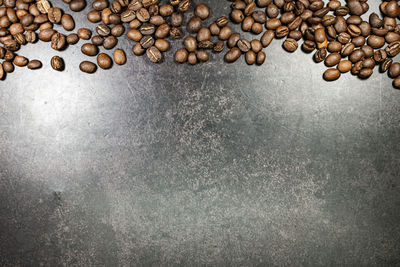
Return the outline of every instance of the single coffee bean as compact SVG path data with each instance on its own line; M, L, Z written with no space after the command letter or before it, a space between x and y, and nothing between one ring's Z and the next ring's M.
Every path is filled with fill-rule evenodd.
M249 51L251 48L251 44L248 40L244 39L240 39L237 43L237 47L241 50L240 51L245 53Z
M193 36L189 36L185 38L184 43L186 50L190 52L193 52L197 50L197 42L196 38L193 37Z
M111 31L109 27L107 25L103 24L99 24L96 28L96 30L97 34L103 37L105 37L109 35L110 35Z
M387 54L385 50L383 49L379 49L381 50L378 50L374 52L374 56L373 57L375 61L379 63L384 61L387 57Z
M89 43L85 43L87 44L83 44L81 48L81 52L86 55L89 56L95 56L97 55L99 51L97 46L96 45Z
M196 65L198 62L196 53L192 52L190 54L189 52L188 59L188 64L192 65Z
M239 33L233 33L228 40L227 44L229 48L232 48L236 46L238 41L242 38L241 37Z
M91 39L91 43L96 46L102 46L104 41L104 38L98 35L94 36Z
M219 33L219 39L224 41L229 39L232 34L232 28L228 26L226 26L222 28Z
M345 73L350 71L352 67L352 62L348 60L343 60L338 64L337 68L341 73Z
M217 41L214 46L213 49L213 51L218 53L223 51L225 47L225 43L222 41Z
M219 34L221 30L215 22L213 23L209 26L209 27L211 34L211 35L215 36L219 35Z
M79 12L83 10L86 6L86 0L72 0L69 4L70 9L75 12Z
M27 65L29 61L28 59L22 56L16 56L13 61L14 65L18 66L19 67L23 67Z
M156 29L155 25L154 25L150 23L144 23L140 28L140 32L144 35L151 35L155 33Z
M202 22L201 18L200 18L196 16L190 19L187 25L187 30L191 33L197 33L202 27Z
M92 33L89 29L85 28L80 28L78 31L78 35L80 39L89 40L91 37Z
M391 66L393 62L393 59L389 58L386 59L381 63L380 67L380 71L382 72L386 72Z
M375 49L378 49L385 45L385 38L380 36L375 35L371 35L368 39L367 41L368 45Z
M65 35L64 35L60 33L55 33L51 38L51 47L55 50L61 50L65 47L66 43L66 40Z
M143 55L145 53L145 49L143 49L143 47L138 43L136 44L132 47L132 52L137 56Z
M97 57L97 64L100 68L105 69L110 69L112 66L113 61L112 61L111 57L104 53L100 53Z
M195 11L195 15L204 20L208 18L210 14L210 9L207 5L203 4L200 4L196 6Z
M41 61L37 60L31 60L28 64L28 66L27 64L28 69L35 70L33 69L38 69L42 67L42 65Z
M388 73L391 78L397 78L400 74L400 63L396 62L394 63L392 63L389 69ZM14 63L15 65L15 62Z
M75 28L75 24L74 20L71 15L67 14L63 14L61 19L61 23L63 27L66 31L71 31Z
M165 52L169 50L170 45L169 42L163 39L157 39L154 44L156 48L160 50L161 52Z
M205 40L207 41L202 41L198 42L198 48L201 49L213 49L214 45L215 44L211 41L209 40Z
M79 39L79 36L77 34L73 33L71 34L69 34L66 38L66 40L69 45L73 45L77 43L78 43Z
M137 42L139 42L142 38L143 35L139 31L135 29L132 29L127 32L127 37L131 40Z
M114 62L119 65L124 65L126 62L126 57L125 52L121 49L116 49L113 54Z
M201 62L207 62L209 59L209 55L205 50L201 50L199 51L198 51L197 55L197 59Z
M227 63L232 63L239 59L239 56L240 58L242 52L241 51L238 47L233 47L226 53L224 58Z
M162 58L163 58L161 53L154 45L146 50L146 54L150 61L154 63L158 63L161 62Z
M62 13L61 9L57 8L50 7L48 11L48 17L49 21L53 23L58 24L61 22L62 14Z
M264 63L266 59L266 54L264 52L260 51L261 52L257 53L257 58L256 63L257 65L261 65L264 64Z
M358 74L358 77L361 79L367 79L373 74L373 70L370 68L363 68L363 70L362 68Z
M395 89L400 89L400 78L397 78L393 80L393 87L397 88Z
M61 71L64 70L64 63L63 59L58 56L53 56L51 60L51 65L53 69L57 71Z
M264 48L268 46L269 46L270 42L271 43L275 36L275 34L273 30L267 30L263 35L261 38L261 41Z
M44 41L42 42L47 42L51 41L52 36L56 33L56 31L52 29L45 29L47 30L40 31L38 36L39 40ZM9 47L8 50L10 50Z
M394 57L398 54L400 53L400 41L396 41L391 43L385 48L385 50L388 56L393 57Z
M154 45L155 41L153 37L151 36L144 36L140 41L141 46L145 49L147 49Z
M179 13L173 13L171 16L171 17L170 21L172 26L175 27L180 27L183 23L183 15ZM160 25L166 22L164 22L163 20L163 22L158 25Z
M336 69L332 68L330 69L328 69L324 72L323 77L326 81L332 81L336 80L340 78L340 71Z
M330 54L326 57L325 61L325 65L328 67L331 67L336 65L340 62L341 58L341 55L339 53L335 52Z
M176 39L180 39L182 36L183 35L181 30L180 29L176 27L172 27L170 30L170 33L169 33L172 38Z
M116 37L120 37L125 31L125 27L121 24L119 24L112 27L111 32L112 35Z
M91 74L95 72L96 72L97 68L96 64L93 63L89 61L84 61L80 63L79 67L81 71L86 73Z
M118 43L118 39L115 37L111 35L111 36L106 37L103 42L103 47L108 50L109 50L115 47Z
M99 11L93 10L94 11L90 11L87 15L87 18L89 22L93 23L97 23L101 21L101 15Z
M14 70L14 66L12 62L8 61L4 61L3 64L3 68L5 73L12 73Z
M324 61L327 55L327 50L324 48L320 48L322 49L318 49L315 53L313 57L313 58L316 63L320 63L320 62Z
M251 51L246 52L245 56L245 60L248 65L252 65L256 63L257 57L256 53L254 51L250 50Z
M183 48L179 49L178 49L175 54L175 62L179 63L183 63L187 62L188 56L189 54L187 50Z
M210 40L211 36L211 33L209 29L207 28L202 28L198 31L197 36L197 40L200 41Z
M283 48L287 51L289 52L293 52L297 50L298 46L298 45L297 41L291 38L287 38L284 42L283 44Z

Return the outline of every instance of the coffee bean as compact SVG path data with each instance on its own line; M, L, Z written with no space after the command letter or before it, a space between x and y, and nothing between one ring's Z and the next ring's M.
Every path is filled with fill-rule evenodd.
M4 79L5 75L5 71L4 71L2 63L0 63L0 80Z
M233 47L226 53L224 58L227 63L232 63L239 59L239 56L240 58L242 52L241 51L238 47Z
M196 17L191 18L188 23L187 28L187 30L191 33L197 33L202 27L202 21L199 17L195 16Z
M122 35L125 31L125 29L123 25L119 24L112 27L111 32L112 35L116 37L118 37L122 36Z
M197 56L194 52L190 52L192 53L189 53L188 58L188 64L192 65L196 65L198 63Z
M324 72L323 77L326 81L333 81L339 79L340 75L340 71L336 69L332 68L330 69L328 69Z
M150 61L154 63L158 63L161 62L162 58L163 58L161 53L154 45L146 50L146 54Z
M48 17L49 21L53 23L58 24L61 22L62 15L62 11L58 8L56 8L51 7L48 11Z
M222 28L219 33L219 39L224 41L229 39L232 34L232 28L228 26L226 26Z
M336 65L340 62L341 58L341 55L339 53L335 52L330 54L326 57L325 61L325 65L328 67L331 67Z
M188 56L189 54L187 50L183 48L179 49L178 49L175 54L175 62L179 63L183 63L187 62Z
M200 4L196 6L195 11L195 15L199 17L200 19L204 20L208 18L210 14L210 10L208 6L204 4Z
M92 23L97 23L101 21L101 15L99 11L93 10L94 11L90 11L87 15L87 19Z
M397 78L393 80L393 87L397 88L395 89L400 89L400 78Z
M144 36L140 41L141 46L145 49L147 49L153 46L155 42L154 38L151 36Z
M232 48L236 46L238 41L242 38L241 37L239 33L233 33L228 40L227 44L229 48Z
M157 39L154 44L156 48L160 50L161 52L165 52L168 51L170 46L168 41L167 41L163 39Z
M89 61L84 61L80 63L79 67L81 71L86 73L91 74L96 72L97 68L96 64L93 63Z
M197 42L196 38L193 37L193 36L189 36L185 38L184 43L186 50L190 52L193 52L197 50Z
M105 37L109 35L110 35L111 31L109 27L107 25L103 24L99 24L96 28L96 30L97 34L103 37Z
M111 36L106 37L103 42L103 47L108 50L109 50L115 47L118 43L118 39L115 37L111 35Z
M363 70L362 68L358 74L358 77L361 79L367 79L373 74L373 70L370 68L363 68Z
M113 54L114 62L119 65L124 65L126 63L126 59L125 52L121 49L116 49Z
M257 57L256 62L257 65L260 65L264 64L264 63L266 59L266 54L264 52L260 51L261 52L257 53Z
M389 69L388 73L391 78L397 78L400 74L400 63L396 62L394 63L392 63ZM15 65L15 62L14 63Z
M172 26L175 27L180 27L182 25L183 21L183 15L179 13L173 13L171 16L171 17L170 21ZM163 22L158 25L160 25L165 22L163 20ZM153 21L152 23L154 24Z
M97 46L96 45L89 43L85 43L87 44L83 44L81 48L81 52L86 55L89 56L95 56L97 55L99 51Z
M56 50L61 50L65 47L66 43L66 40L65 35L64 35L60 33L56 33L52 35L51 40L51 47Z
M155 25L154 25L150 23L144 23L140 28L140 32L144 35L151 35L155 33L156 29Z
M283 48L287 51L289 52L293 52L297 50L298 46L298 45L297 41L291 38L287 38L284 42L283 44Z
M4 61L3 64L3 68L5 73L12 73L14 70L14 66L12 62L8 61Z
M29 61L28 60L28 59L22 56L16 56L13 61L14 65L18 66L19 67L23 67L27 65Z
M251 48L251 44L248 40L244 39L240 39L237 43L237 47L241 50L240 51L245 53L249 51Z
M320 48L322 49L318 49L314 55L313 58L316 63L320 63L320 62L324 61L327 55L327 50L324 48Z
M92 33L89 29L85 28L80 28L78 31L78 35L80 39L89 40L91 37Z
M352 67L352 62L348 60L344 60L340 61L337 67L337 68L341 73L345 73L350 71Z
M213 49L213 51L218 53L223 51L225 47L225 43L222 41L217 41L214 46Z
M246 51L245 58L246 62L248 65L252 65L256 63L257 56L255 52L251 50L247 52Z
M209 59L209 55L206 51L202 50L198 51L197 55L197 59L201 62L207 62Z
M70 9L75 12L79 12L83 10L86 6L86 1L84 0L72 0L69 4Z
M385 72L389 69L393 62L394 61L390 58L388 58L386 59L382 62L380 66L380 70L381 72Z
M35 70L33 69L38 69L42 67L42 65L41 61L37 60L31 60L30 62L29 60L28 66L27 64L28 69Z
M91 43L96 46L102 46L104 41L104 38L98 35L94 36L91 39Z
M143 55L145 53L145 49L143 49L143 47L138 43L136 44L132 47L132 52L137 56Z
M368 45L375 49L378 49L385 45L385 38L381 37L382 36L371 35L367 40Z
M38 37L41 41L46 42L47 42L51 41L52 36L56 33L56 31L52 29L45 29L47 30L40 31ZM8 50L10 50L9 47Z
M211 36L211 33L209 29L204 27L200 29L197 34L197 40L200 41L210 40Z
M112 61L111 57L104 53L100 53L97 57L97 64L100 68L105 69L110 69L112 66L113 61Z
M267 30L263 35L261 38L261 41L264 48L268 46L269 46L270 42L271 43L275 36L275 34L273 30Z
M53 56L51 60L51 65L53 69L57 71L61 71L64 70L64 63L63 59L58 56Z
M127 37L131 40L137 42L138 42L142 39L142 35L139 30L133 29L132 29L127 32Z
M75 28L75 24L74 20L71 15L67 14L64 14L61 19L61 23L63 27L66 31L71 31Z
M169 33L172 38L176 39L180 39L182 37L182 33L180 29L176 27L172 27L170 30L170 33Z

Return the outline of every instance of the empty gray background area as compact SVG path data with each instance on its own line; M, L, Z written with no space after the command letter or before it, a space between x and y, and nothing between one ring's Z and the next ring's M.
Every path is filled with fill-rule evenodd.
M276 40L266 49L267 61L262 67L247 66L242 57L236 64L223 63L223 54L213 54L209 63L193 66L172 64L174 50L166 54L165 63L153 65L144 57L134 57L131 50L132 43L121 38L118 47L124 49L129 56L126 66L115 66L109 71L98 70L94 75L82 74L78 68L79 62L86 58L79 52L84 40L62 52L51 51L49 43L40 43L22 48L19 54L42 60L44 67L36 71L18 68L0 84L0 266L203 266L364 265L400 265L400 91L393 89L388 75L375 72L367 82L347 74L338 81L330 83L322 81L323 64L314 64L311 56L298 51L290 55L281 49L282 40ZM229 1L204 1L213 7L212 19L229 14ZM48 66L52 55L60 55L66 61L65 72L55 72ZM85 13L77 13L77 26L95 27L86 22ZM370 1L371 10L376 10L380 1ZM181 41L174 41L173 49L183 46Z

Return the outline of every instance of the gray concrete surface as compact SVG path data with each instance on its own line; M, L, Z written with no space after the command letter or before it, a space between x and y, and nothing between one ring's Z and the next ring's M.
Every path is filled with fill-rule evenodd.
M31 58L41 59L46 65L40 72L18 69L0 84L0 266L345 266L400 266L400 91L392 89L388 76L376 73L366 82L347 74L335 83L325 83L321 77L325 66L313 64L310 56L299 51L291 55L281 51L281 41L275 41L267 50L267 63L261 67L247 67L243 60L233 65L223 64L221 55L214 55L211 62L194 67L171 64L172 52L167 57L167 63L152 65L145 58L129 57L128 64L89 76L78 72L78 64L83 58L78 45L60 53L51 51L48 43L26 47L20 52ZM56 73L49 68L50 57L55 54L62 55L68 68L62 73ZM229 13L229 2L207 0L214 7L213 18ZM119 46L130 52L132 44L121 40ZM377 8L378 1L370 1L371 9ZM80 14L79 25L84 25L84 14Z

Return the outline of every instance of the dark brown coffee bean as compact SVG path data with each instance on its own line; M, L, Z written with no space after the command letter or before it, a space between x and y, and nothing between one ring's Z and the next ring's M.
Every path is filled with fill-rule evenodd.
M183 63L187 62L188 56L189 54L187 50L183 48L180 49L179 48L175 54L175 62L179 63Z
M198 62L196 53L192 52L190 54L189 52L188 59L188 64L192 65L196 65Z
M91 74L96 72L97 68L96 64L93 63L89 61L84 61L80 63L79 67L81 71L86 73Z
M2 63L0 63L0 80L4 79L5 75L6 71L5 73Z
M111 32L112 35L116 37L118 37L122 36L125 31L125 29L123 25L121 24L119 24L112 27Z
M340 61L337 67L337 68L341 73L345 73L350 71L352 67L352 62L348 60L344 60Z
M228 26L223 27L220 31L219 35L219 39L225 41L223 40L228 40L232 34L232 29Z
M250 50L251 51L246 52L245 56L245 60L248 65L252 65L256 63L257 57L256 53L254 51Z
M132 29L127 32L127 37L131 40L137 42L139 42L143 36L140 32L141 31L139 31L135 29Z
M200 4L196 6L195 11L195 15L204 20L208 18L210 14L210 10L208 6L204 4Z
M78 35L80 39L87 40L89 40L91 37L92 33L89 29L85 28L80 28L78 31Z
M97 46L96 45L89 43L85 43L87 44L83 44L81 48L81 52L86 55L89 56L95 56L97 55L99 51Z
M385 42L385 38L380 36L372 35L367 40L368 45L375 49L378 49L384 46Z
M328 69L324 72L323 77L326 81L332 81L336 80L340 78L340 71L336 69L332 68L330 69Z
M233 9L231 13L231 17L232 21L236 23L240 23L244 20L245 16L242 11L238 9Z
M14 61L13 59L13 64L19 67L23 67L27 65L29 61L28 59L22 56L15 56Z
M72 31L75 27L75 23L71 15L67 14L64 14L61 19L61 23L63 27L66 31Z
M225 47L225 43L222 41L217 41L214 46L213 49L213 51L218 53L223 51Z
M284 42L283 44L283 48L287 51L289 52L293 52L297 50L298 46L298 45L297 41L291 38L287 38Z
M174 27L178 27L182 26L183 22L183 15L179 13L173 13L171 16L171 17L170 21L172 26ZM157 25L162 25L160 24L165 23L165 21L164 21L161 23ZM155 24L154 22L151 23Z
M146 50L146 54L150 61L154 63L158 63L161 62L163 58L161 53L154 45Z
M106 37L103 42L103 47L108 50L109 50L115 47L118 43L118 39L115 37L111 35L111 36Z
M198 51L197 55L197 59L201 62L207 62L209 59L209 55L206 51L202 50Z
M97 34L103 37L105 37L109 35L110 35L111 31L109 27L107 25L103 24L99 24L96 28L96 30Z
M196 17L191 18L188 23L187 28L187 30L191 33L197 33L202 27L202 21L199 17L195 16Z
M56 31L52 29L45 29L47 30L40 31L38 37L41 41L46 42L52 41L51 40L52 36L56 33Z
M400 89L400 78L397 78L393 80L393 87L397 89Z
M57 71L61 71L64 70L64 63L63 59L58 56L53 56L51 60L51 65L53 69Z
M261 41L264 48L268 46L269 46L270 42L271 43L275 36L275 34L273 30L267 30L263 35L261 38Z
M58 24L61 22L62 15L62 11L58 8L51 7L50 9L49 7L48 13L47 13L49 21L53 23Z
M69 4L70 9L75 12L79 12L83 10L86 6L86 0L72 0Z
M314 55L313 58L316 63L320 63L320 62L324 61L327 55L327 50L324 48L320 48L322 49L318 49Z
M181 30L180 29L176 27L172 27L170 30L169 34L172 38L177 39L178 39L182 38L182 34L183 35Z
M358 74L358 77L361 79L367 79L373 74L373 70L370 68L364 68L360 70Z
M150 35L154 34L156 30L155 25L148 23L144 23L140 28L140 32L144 35Z
M396 62L394 63L392 63L389 69L388 73L391 78L397 78L400 74L400 63ZM15 62L14 63L15 65Z
M326 57L325 61L325 65L328 67L331 67L336 65L340 62L341 58L341 55L339 53L335 52L330 54Z
M92 23L97 23L101 21L101 15L99 11L93 10L94 11L90 11L87 15L87 19Z
M197 42L196 38L193 37L193 36L189 36L185 38L184 43L185 47L188 52L193 52L197 50Z
M12 62L8 61L4 61L3 64L3 69L5 73L12 73L14 70L14 66Z
M65 35L64 35L60 33L55 33L51 38L51 47L56 50L60 50L64 48L66 44L66 40Z
M151 36L144 36L140 41L141 46L145 49L147 49L154 45L155 41L153 37Z
M251 44L248 40L244 39L240 39L237 43L237 47L241 50L240 51L245 53L249 51L251 48Z
M28 66L27 64L28 69L35 70L33 69L38 69L42 67L42 65L41 61L37 60L31 60L28 64Z
M232 63L239 59L239 56L240 58L242 52L241 51L239 48L235 47L233 47L226 53L224 58L227 63Z
M391 43L385 48L385 50L388 56L393 57L394 57L398 54L400 53L400 41L396 41Z
M94 36L91 39L91 43L96 46L102 46L104 41L104 38L98 35Z
M389 69L393 62L394 61L390 58L388 58L386 59L382 62L380 66L380 70L381 72L385 72Z
M110 69L112 66L113 61L112 61L111 57L104 53L100 53L97 57L97 64L100 68L105 69Z
M207 28L202 28L198 31L197 36L197 40L199 41L203 41L210 40L211 36L211 33L209 29Z
M143 49L143 47L138 43L134 45L132 49L132 52L137 56L143 55L145 53L145 49Z
M375 61L379 63L384 61L387 57L387 54L385 50L383 49L379 49L381 50L378 50L374 52L374 56L373 57Z

